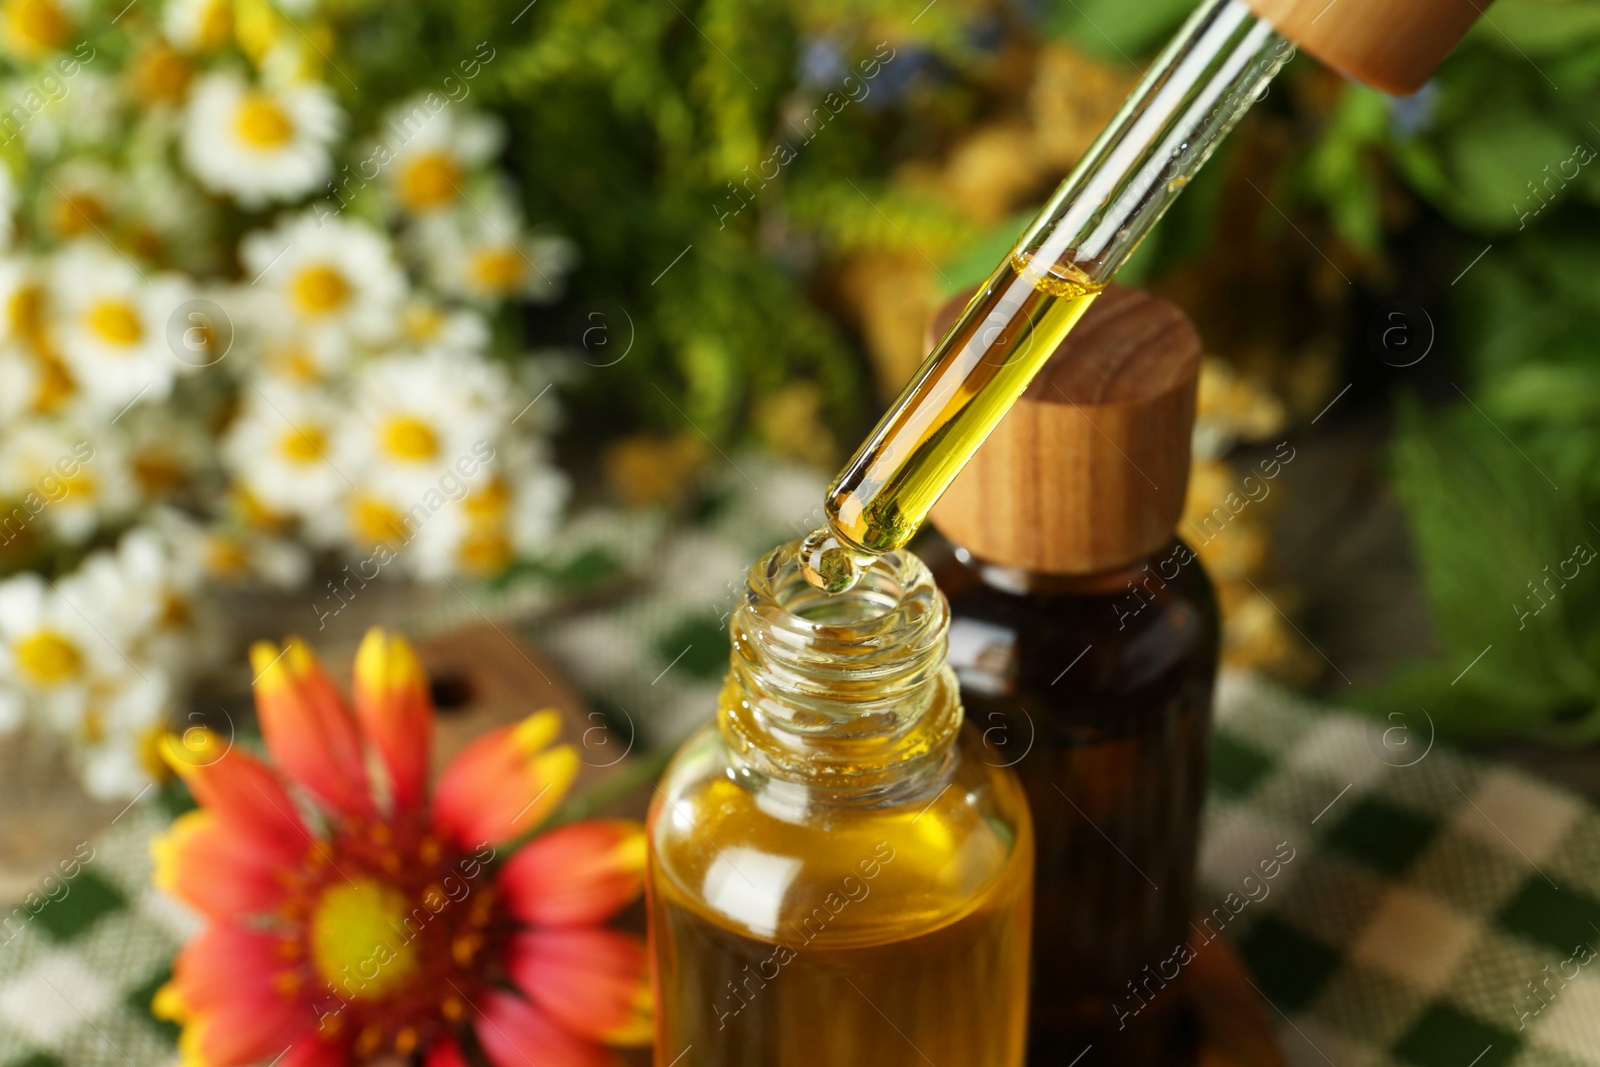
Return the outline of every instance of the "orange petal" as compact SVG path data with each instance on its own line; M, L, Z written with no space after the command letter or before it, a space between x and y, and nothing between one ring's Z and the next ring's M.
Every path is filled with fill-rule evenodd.
M309 648L297 638L290 638L281 653L271 642L257 642L250 651L257 709L263 736L277 763L332 811L364 818L376 813L367 779L361 734L355 720Z
M617 931L591 927L585 928L530 931L514 935L507 948L507 972L513 981L566 1030L612 1045L641 1046L649 1044L653 1037L647 954L642 939Z
M423 1067L469 1067L457 1043L453 1038L447 1036L440 1039L431 1046L423 1062Z
M250 844L282 865L296 865L310 846L311 837L281 780L267 765L204 728L190 728L181 737L171 734L161 739L161 757L187 785L199 804L220 817L234 832L248 839Z
M443 771L434 794L435 825L458 845L469 848L506 841L540 824L565 796L578 771L578 756L569 746L548 747L560 731L561 720L558 713L549 709L534 713L520 723L492 731L467 746Z
M327 1042L314 1035L304 1036L289 1047L278 1060L272 1062L269 1067L347 1067L351 1060L348 1050L342 1045Z
M172 980L157 992L152 1008L158 1016L184 1023L180 1046L186 1060L221 1067L269 1059L309 1034L315 1018L301 991L291 955L298 947L294 940L218 922L206 928L178 952Z
M481 1010L474 1027L479 1042L494 1067L613 1067L617 1061L605 1049L566 1030L541 1010L520 997L497 989L488 993L477 1002Z
M388 771L392 798L397 811L410 811L420 807L425 796L433 719L431 696L427 677L408 642L374 627L364 637L355 660L353 693L355 713L365 734L375 745Z
M203 808L180 815L166 832L152 839L150 849L154 865L153 882L159 888L179 898L206 914L221 919L272 912L286 897L284 869L273 856L259 849L251 839L238 833L217 814Z
M643 887L646 850L643 828L635 822L620 820L590 820L558 828L529 842L508 860L497 877L510 913L523 922L544 926L593 925L606 919L637 898Z

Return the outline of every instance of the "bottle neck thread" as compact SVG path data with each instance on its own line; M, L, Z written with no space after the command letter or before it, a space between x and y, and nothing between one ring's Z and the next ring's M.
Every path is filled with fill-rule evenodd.
M946 761L962 715L954 676L946 663L948 608L925 565L908 551L882 555L852 590L830 596L809 585L802 573L795 543L779 547L750 569L746 593L731 620L732 655L722 699L721 730L733 757L746 771L843 796L878 799L917 785Z

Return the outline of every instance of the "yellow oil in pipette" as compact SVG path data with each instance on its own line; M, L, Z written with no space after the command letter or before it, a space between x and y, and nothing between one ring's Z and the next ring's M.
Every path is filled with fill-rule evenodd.
M826 523L802 545L802 573L813 586L834 593L850 588L874 559L907 543L946 488L1097 296L1295 50L1243 0L1204 0L1145 74L1142 82L1019 239L1011 256L996 269L829 489L825 502Z
M802 548L802 570L811 585L836 593L852 587L875 556L897 549L909 541L943 491L1023 391L1103 288L1070 262L1042 265L1014 251L983 285L828 491L825 508L829 523L808 536Z

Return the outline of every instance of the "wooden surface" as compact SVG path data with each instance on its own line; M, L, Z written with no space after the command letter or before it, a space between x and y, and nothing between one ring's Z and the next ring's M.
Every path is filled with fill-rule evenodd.
M1244 965L1228 942L1219 939L1197 954L1191 965L1190 995L1196 1004L1202 1035L1198 1067L1283 1067L1285 1060L1261 999L1251 985Z
M566 724L561 739L578 750L582 767L571 792L580 794L623 770L631 753L633 732L624 722L613 732L599 713L589 708L575 689L539 651L511 631L484 623L461 628L418 645L418 652L432 683L438 715L433 756L434 776L469 741L494 727L514 722L548 706L561 712Z
M1158 550L1170 540L1182 513L1187 484L1201 346L1192 324L1177 307L1139 290L1112 285L1099 297L930 512L940 533L988 562L1057 574L1083 574L1109 570ZM935 316L934 332L951 322L965 302L959 296Z
M1326 64L1365 83L1397 96L1416 92L1492 0L1247 0L1252 10L1271 23L1281 35Z

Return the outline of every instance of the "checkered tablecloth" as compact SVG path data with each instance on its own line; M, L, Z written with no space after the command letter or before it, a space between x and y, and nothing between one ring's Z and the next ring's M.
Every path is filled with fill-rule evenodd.
M1375 722L1310 705L1252 676L1226 676L1220 687L1196 911L1222 911L1223 934L1238 947L1273 1015L1288 1061L1298 1066L1571 1067L1600 1064L1600 813L1580 799L1519 772L1435 745L1424 713L1411 722ZM174 1062L173 1029L150 1018L146 1006L195 920L149 887L148 839L171 818L171 807L152 793L94 840L66 895L0 934L0 1067L143 1067ZM535 626L531 635L606 709L650 742L666 741L709 713L726 660L725 619L746 564L773 542L799 536L818 491L814 479L742 457L740 479L763 488L750 494L736 487L694 527L641 527L618 542L624 556L668 563L625 599ZM1286 845L1295 852L1270 881L1246 880Z

